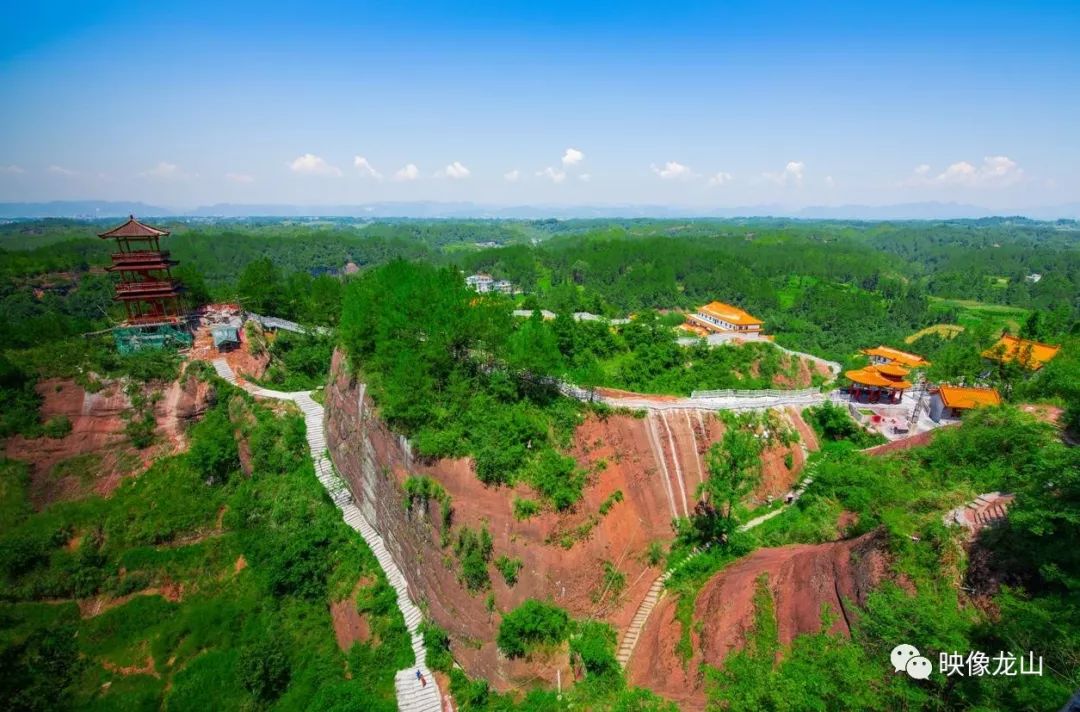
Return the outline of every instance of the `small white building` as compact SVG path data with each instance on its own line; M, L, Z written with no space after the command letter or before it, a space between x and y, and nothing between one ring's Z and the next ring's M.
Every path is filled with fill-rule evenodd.
M491 275L483 273L478 273L466 277L466 284L479 293L486 293L491 292L495 281Z
M514 284L507 280L495 280L490 274L482 273L476 273L465 278L466 284L477 292L482 293L498 292L504 294L510 295L514 293Z

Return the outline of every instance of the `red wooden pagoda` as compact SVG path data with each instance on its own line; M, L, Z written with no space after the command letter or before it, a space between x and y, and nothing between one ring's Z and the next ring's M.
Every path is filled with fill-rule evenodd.
M118 251L111 254L112 264L107 270L117 273L120 279L115 288L115 300L124 303L127 316L126 325L178 324L184 318L180 299L181 285L171 277L171 267L178 263L168 257L170 252L160 249L160 239L170 232L141 223L131 215L126 223L99 235L103 239L115 239Z

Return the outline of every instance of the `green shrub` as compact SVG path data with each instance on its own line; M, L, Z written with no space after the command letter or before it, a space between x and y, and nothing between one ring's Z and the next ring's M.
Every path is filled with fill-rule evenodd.
M541 509L541 505L537 502L533 500L520 498L513 499L513 511L515 519L521 521L526 520L539 513Z
M493 545L491 537L486 527L477 532L464 526L459 532L454 548L461 567L461 579L469 590L475 592L487 589L490 585L490 578L486 566L491 559L493 551Z
M530 483L537 492L552 502L556 509L562 511L570 508L581 498L585 482L585 475L578 470L574 459L549 449L540 453L530 466L528 477Z
M277 596L295 595L310 600L323 600L327 594L327 578L330 572L332 546L335 540L327 524L303 523L297 522L294 526L276 536L267 538L264 554L266 558L261 561L271 591Z
M603 676L618 676L620 669L615 654L617 638L615 629L609 624L599 621L587 621L580 624L578 632L570 637L570 652L580 658L586 670L590 675Z
M645 559L649 566L656 567L664 560L665 554L663 543L655 540L650 542L649 543L645 555Z
M515 585L518 579L518 575L524 563L518 558L511 558L505 555L501 555L495 560L495 565L502 575L507 585L511 587Z
M224 408L219 406L206 413L203 419L192 428L190 434L190 446L188 456L192 466L208 483L221 483L227 481L230 475L240 468L239 452L232 425Z
M602 515L606 515L616 503L623 501L624 496L621 490L616 490L602 502L599 508L599 513Z
M69 418L65 415L58 415L49 419L45 424L43 428L43 432L48 438L59 439L66 437L72 430L72 424Z
M566 639L569 629L570 620L567 612L558 606L533 599L529 599L503 617L497 637L497 645L503 653L512 658L521 657L540 646L557 644Z
M140 415L135 415L129 418L123 430L135 448L139 449L143 449L150 446L155 440L156 421L152 412L148 412Z
M850 441L857 447L862 448L869 447L885 442L885 438L879 434L869 432L853 420L844 406L825 401L819 406L807 409L805 412L809 414L811 424L816 432L822 439L833 442Z
M450 639L448 633L442 628L433 622L425 618L421 623L419 629L420 633L423 638L427 656L427 664L433 669L449 673L453 666L453 658L450 651Z
M403 484L406 496L406 508L411 512L417 510L426 512L428 501L433 500L439 502L441 527L445 531L449 530L453 517L452 501L450 496L438 481L428 475L409 475Z
M270 702L278 698L289 685L291 668L285 646L279 637L270 637L241 649L238 661L239 676L244 687L257 699L263 702Z

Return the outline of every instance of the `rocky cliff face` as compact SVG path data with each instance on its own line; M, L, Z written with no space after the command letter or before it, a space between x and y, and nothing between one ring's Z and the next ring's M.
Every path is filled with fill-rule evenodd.
M156 423L155 443L141 450L134 447L125 432L126 420L133 414L132 403L121 381L106 381L95 391L87 391L73 379L53 379L40 381L36 388L42 399L40 417L43 422L62 415L71 423L71 432L61 438L40 437L32 439L16 436L9 438L3 446L6 457L30 462L32 478L30 489L31 499L36 507L41 508L54 501L76 498L91 493L107 496L118 486L123 478L141 473L155 458L181 451L186 447L184 432L188 423L198 418L214 400L213 386L191 377L155 387L144 386L144 396L156 391L161 397L154 402L153 413Z
M824 606L835 616L830 632L846 635L870 591L883 579L887 565L882 533L872 532L855 539L812 545L795 545L757 550L715 575L700 591L695 601L691 637L693 656L684 662L674 654L683 630L676 618L676 600L670 596L661 601L649 619L627 671L630 683L647 688L678 703L680 709L697 710L706 708L705 688L700 669L703 663L719 668L728 654L743 647L753 627L756 613L754 598L759 580L765 580L773 603L780 644L787 645L799 634L819 631Z
M476 477L469 459L423 461L412 454L408 441L390 431L380 418L362 380L348 371L343 354L336 352L326 396L327 442L333 463L349 484L361 509L382 535L404 574L416 599L425 603L429 616L451 634L454 657L470 675L482 676L501 689L554 679L554 667L565 665L565 657L535 667L524 661L509 661L498 653L495 642L501 611L510 610L528 598L551 599L577 616L596 616L608 620L620 631L626 627L659 570L649 566L645 558L650 542L670 543L673 517L686 515L694 508L696 487L707 474L703 454L723 433L723 425L706 411L654 411L643 418L624 415L587 419L576 431L572 453L582 467L593 472L582 502L569 514L544 513L521 522L513 517L513 498L534 496L525 488L486 488ZM441 547L438 503L429 503L428 512L407 510L402 484L409 475L430 475L443 486L452 499L454 527L488 528L493 538L495 558L505 555L524 562L516 586L508 586L493 565L490 569L495 611L489 611L486 593L472 594L459 582L458 566L451 549ZM780 495L792 486L805 459L804 445L770 447L765 456L766 477L757 496ZM808 431L795 412L781 415L803 432ZM626 578L621 586L604 573L613 567ZM604 501L609 502L606 515L599 512Z

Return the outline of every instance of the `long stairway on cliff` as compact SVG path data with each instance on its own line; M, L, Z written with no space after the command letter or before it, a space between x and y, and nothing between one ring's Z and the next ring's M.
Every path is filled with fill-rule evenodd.
M255 396L293 401L302 412L306 424L307 440L317 476L342 514L345 522L361 535L374 554L396 594L398 606L403 615L417 663L395 673L395 688L398 707L402 712L441 712L443 708L439 689L433 674L426 664L426 653L419 630L423 615L409 596L407 582L391 556L382 537L370 524L356 505L346 484L336 473L327 455L323 407L312 398L310 391L284 392L267 389L241 382L242 387ZM229 383L239 384L235 374L223 358L212 362L216 372ZM423 685L417 677L418 670L427 683Z

